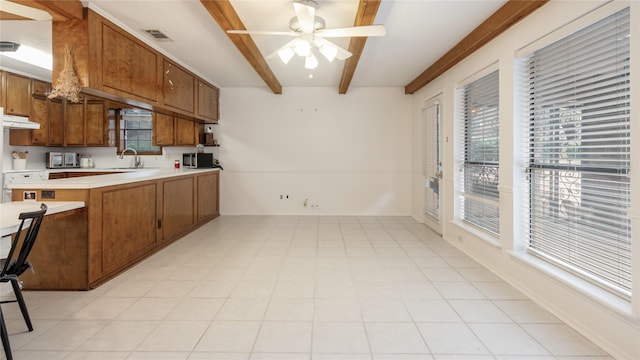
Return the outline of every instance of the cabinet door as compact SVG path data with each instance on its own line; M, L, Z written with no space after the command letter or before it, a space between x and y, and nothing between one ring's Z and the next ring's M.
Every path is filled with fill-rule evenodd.
M48 145L53 146L64 146L64 112L63 101L59 99L54 99L49 101L49 124Z
M6 73L6 107L4 110L5 114L24 116L29 116L31 109L31 79L10 73Z
M110 89L121 91L134 96L134 99L142 98L157 102L158 54L127 36L121 30L102 23L102 85Z
M210 173L203 175L197 176L197 222L200 223L214 218L219 215L219 205L218 201L219 191L219 173Z
M218 89L206 83L201 80L198 80L198 110L197 115L218 122L218 103L219 93Z
M193 145L197 144L196 133L196 129L194 121L177 117L175 122L176 126L175 139L175 145Z
M187 176L163 182L163 216L162 227L163 241L171 240L189 231L194 224L194 177Z
M31 141L32 145L48 145L48 132L49 128L48 115L48 103L46 99L38 98L32 98L32 108L30 120L36 122L40 124L40 129L33 129L32 132Z
M117 271L133 261L140 258L151 250L156 244L156 184L144 184L138 185L115 187L110 190L100 190L97 197L102 207L102 218L95 228L101 238L100 249L101 259L96 259L96 264L89 265L100 267L101 274Z
M45 96L49 93L50 89L50 85L49 83L37 80L33 80L33 85L32 94L34 95Z
M160 113L154 113L154 122L153 126L154 136L154 144L157 146L163 146L174 145L174 119L172 116Z
M86 129L85 136L85 144L92 146L106 146L107 138L107 121L104 101L100 100L87 100L85 112L85 125Z
M172 107L192 113L194 112L194 91L195 79L193 75L184 70L165 59L164 63L163 95L163 103L168 106Z
M66 102L65 107L65 135L64 137L66 145L74 145L79 146L84 145L84 102L76 103Z

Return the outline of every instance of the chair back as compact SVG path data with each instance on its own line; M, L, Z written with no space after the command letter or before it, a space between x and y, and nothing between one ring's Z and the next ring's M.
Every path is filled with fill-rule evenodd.
M22 220L12 242L11 248L0 273L0 277L11 275L19 276L31 266L26 260L33 247L45 214L48 208L46 204L42 203L39 211L26 212L19 214L19 220ZM23 229L25 233L21 246L16 258L13 258L19 243ZM27 225L29 227L24 229Z

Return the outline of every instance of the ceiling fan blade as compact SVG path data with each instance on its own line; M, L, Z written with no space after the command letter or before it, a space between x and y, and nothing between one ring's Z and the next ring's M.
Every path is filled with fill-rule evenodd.
M343 28L321 29L316 31L314 35L325 37L367 37L382 36L386 35L386 31L383 25L371 25L367 26L360 26Z
M352 53L345 49L339 46L338 46L331 42L322 38L315 38L314 40L314 44L321 50L323 46L327 46L335 48L337 51L335 55L335 58L339 60L345 60L353 55ZM319 51L322 53L322 50Z
M249 30L227 30L227 33L232 34L236 34L257 35L268 35L289 36L299 36L299 34L291 31L271 31Z
M293 3L294 10L298 19L299 24L302 32L307 33L312 33L314 29L315 16L315 12L317 4L314 0L298 0Z

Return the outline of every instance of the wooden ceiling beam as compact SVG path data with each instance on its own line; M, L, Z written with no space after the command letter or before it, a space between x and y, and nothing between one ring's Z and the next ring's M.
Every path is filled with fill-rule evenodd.
M246 30L245 27L229 0L199 0L237 48L274 94L282 94L282 87L265 60L250 35L238 34L229 34L226 30Z
M405 87L405 94L412 94L417 91L442 74L487 43L509 28L547 3L550 0L537 0L533 1L529 0L510 0L500 8L439 59Z
M349 87L368 37L351 37L348 49L353 55L346 60L343 69L339 86L339 94L346 94ZM381 0L360 0L358 8L354 22L354 26L360 26L373 25Z
M82 3L78 0L8 0L14 3L42 10L48 12L52 17L52 21L83 20L83 8Z

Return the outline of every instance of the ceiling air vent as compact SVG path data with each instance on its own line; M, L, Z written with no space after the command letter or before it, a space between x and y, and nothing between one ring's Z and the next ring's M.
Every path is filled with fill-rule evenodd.
M170 41L174 41L161 31L157 29L144 29L146 30L142 30L156 40L165 42Z

